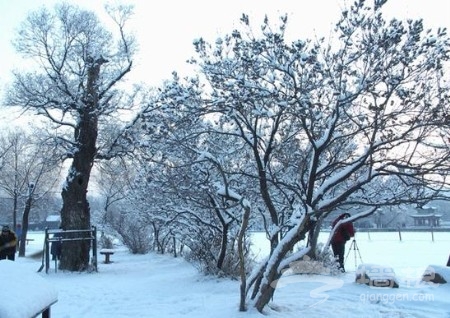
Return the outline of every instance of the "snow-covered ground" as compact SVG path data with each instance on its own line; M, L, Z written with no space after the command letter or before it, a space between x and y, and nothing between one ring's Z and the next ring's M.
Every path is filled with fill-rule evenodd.
M280 281L272 303L266 310L266 317L287 318L301 316L310 317L450 317L450 284L440 285L420 282L420 278L428 265L445 266L450 252L450 232L434 232L434 242L431 233L403 232L401 242L398 232L380 233L357 233L356 238L357 251L352 249L346 252L346 273L336 276L326 275L285 275ZM239 282L203 276L191 265L180 258L174 258L169 255L131 255L124 247L117 247L111 264L99 263L98 273L72 273L50 270L48 274L36 272L41 264L41 258L16 258L16 267L38 276L56 290L58 301L51 309L52 317L62 318L169 317L223 318L244 317L265 317L252 309L244 313L238 312L239 292ZM396 289L371 287L355 283L355 268L366 264L376 264L394 268L400 287ZM8 267L11 273L0 272L4 292L15 289L15 269ZM25 295L6 304L1 297L0 308L20 308L40 299L33 300ZM267 252L268 244L263 235L254 233L255 252L262 256ZM42 247L42 233L30 233L29 238L36 238L28 245L27 256ZM326 241L325 232L319 239Z

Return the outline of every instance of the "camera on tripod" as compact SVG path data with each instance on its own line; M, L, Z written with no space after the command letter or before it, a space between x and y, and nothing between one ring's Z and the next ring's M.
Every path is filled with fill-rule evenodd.
M347 253L347 255L345 259L345 263L347 262L347 258L348 258L352 250L353 250L354 255L355 269L357 268L357 256L359 256L360 263L364 263L363 262L360 252L359 248L356 242L356 239L353 239L349 249Z

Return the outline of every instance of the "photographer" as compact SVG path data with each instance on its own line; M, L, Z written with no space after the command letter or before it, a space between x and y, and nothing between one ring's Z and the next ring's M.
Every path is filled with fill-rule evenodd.
M15 260L15 256L17 244L17 238L16 234L12 231L8 225L4 225L1 232L0 237L0 260L5 259L11 260L13 261Z
M331 244L334 256L339 264L339 269L343 272L345 272L344 263L345 245L348 240L352 237L354 237L355 231L352 222L346 222L340 224L335 230L333 236L331 240ZM332 224L333 230L337 224L337 223L350 217L350 213L344 213L334 220Z

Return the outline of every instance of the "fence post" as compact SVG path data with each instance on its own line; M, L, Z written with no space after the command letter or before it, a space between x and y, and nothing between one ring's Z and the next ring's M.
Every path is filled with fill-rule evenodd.
M93 236L93 244L92 248L93 260L95 271L98 271L97 264L98 264L97 259L97 231L95 226L92 226Z
M50 266L50 261L49 250L50 252L49 245L49 240L48 242L49 236L48 231L48 227L46 227L45 232L45 247L44 251L45 263L45 270L47 274Z
M401 230L399 226L398 228L398 232L400 241L402 241Z
M432 226L431 228L432 242L434 242L434 231Z

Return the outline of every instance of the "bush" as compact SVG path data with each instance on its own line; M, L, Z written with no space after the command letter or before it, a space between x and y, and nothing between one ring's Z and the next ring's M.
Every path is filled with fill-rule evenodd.
M328 249L322 251L323 247L323 244L319 243L316 250L316 259L311 259L308 255L303 256L302 260L294 262L290 264L290 270L295 274L308 274L335 275L341 273L337 263L332 252ZM303 249L304 247L300 248Z
M239 256L233 240L231 240L227 246L227 249L224 260L220 269L218 266L218 255L220 254L221 244L221 235L198 235L197 240L186 243L190 250L185 251L185 259L194 265L198 270L207 275L214 275L220 277L228 277L235 278L239 277ZM252 262L248 253L245 256L245 260L247 272L251 271L251 266ZM247 246L245 250L249 250L249 246Z
M101 236L98 243L99 243L100 248L108 249L112 249L113 247L113 239L110 237L106 235L102 232Z
M151 231L149 226L142 222L138 222L129 218L121 217L116 219L115 219L110 222L111 226L117 233L120 237L123 244L129 249L131 253L136 254L145 254L150 251L152 246L150 237Z

